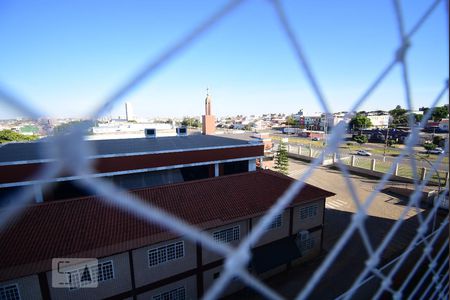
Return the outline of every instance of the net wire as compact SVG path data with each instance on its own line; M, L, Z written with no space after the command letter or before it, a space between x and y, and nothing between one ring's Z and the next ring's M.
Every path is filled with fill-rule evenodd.
M348 290L337 299L351 299L360 287L373 278L378 278L381 282L373 298L378 299L389 293L395 299L403 299L405 290L424 263L428 263L429 267L410 294L407 299L439 299L448 297L448 257L442 261L442 256L448 247L448 230L444 242L439 249L435 249L438 239L448 228L448 218L435 228L434 221L439 206L434 205L427 216L423 217L419 209L420 193L432 178L433 172L427 173L424 179L420 180L419 169L413 147L419 139L419 129L413 126L414 121L411 114L408 120L412 132L405 143L405 148L393 162L381 164L384 174L371 193L364 199L360 198L350 177L351 158L338 155L347 127L344 121L337 124L328 138L326 147L320 150L302 146L293 147L288 151L313 157L307 171L289 187L236 248L217 242L208 234L164 211L143 201L136 196L94 175L89 157L92 152L82 140L87 127L75 126L66 138L52 137L47 139L54 144L56 159L32 179L33 184L50 189L49 182L64 170L70 170L81 186L99 195L108 204L130 212L137 217L162 226L225 257L224 272L206 292L203 299L217 299L232 279L237 276L247 285L268 299L284 299L281 295L252 274L246 268L251 258L251 248L261 237L272 220L286 208L304 187L306 181L325 159L336 157L335 164L342 173L356 210L349 225L307 283L298 294L296 299L307 299L311 294L355 233L360 237L369 257L364 268ZM144 82L157 75L159 70L185 51L206 32L238 9L245 0L234 0L227 3L166 50L147 63L101 103L91 116L95 119L123 101L126 96ZM365 223L369 209L378 193L385 187L397 167L399 175L408 173L413 180L414 190L400 216L394 223L379 246L372 245ZM400 68L407 109L413 109L407 57L412 39L442 2L446 10L448 23L448 0L434 0L408 32L405 27L401 3L397 0L392 0L399 37L399 46L392 58L347 111L352 112L358 109L396 67ZM278 22L317 101L326 115L330 113L328 102L301 42L295 33L281 1L270 0L274 16ZM392 240L410 210L417 212L418 226L417 231L401 256L383 265L381 257L387 246ZM34 193L33 185L29 185L19 194L13 196L14 201L7 201L7 207L0 212L0 230L4 230L11 222L20 216L21 211ZM0 85L0 101L16 109L31 118L37 119L44 114L30 102ZM421 256L398 289L393 286L393 279L411 253L419 247L423 247ZM448 78L445 83L429 107L435 107L448 91ZM358 158L354 161L356 167L370 168L370 160ZM441 153L430 165L431 169L437 170L445 155ZM448 192L448 181L436 199L440 203ZM434 110L430 109L423 118L419 128L424 127ZM411 165L401 163L407 154ZM344 118L349 119L353 116L348 113ZM445 150L449 148L447 139ZM431 282L426 281L431 277Z

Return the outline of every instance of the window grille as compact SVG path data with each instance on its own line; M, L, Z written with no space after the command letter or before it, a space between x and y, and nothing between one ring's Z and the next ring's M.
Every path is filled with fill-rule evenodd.
M185 287L181 287L174 289L160 294L155 296L153 296L153 300L185 300L186 298L186 292Z
M311 218L317 215L318 207L317 205L313 205L309 206L300 208L300 219L303 220L310 218Z
M153 249L148 250L148 254L149 264L150 267L184 257L184 241L173 243Z
M10 284L8 285L0 286L0 300L20 300L21 298L20 299L19 289L17 284Z
M282 226L282 214L280 214L276 216L269 225L267 229L268 230L279 228Z
M98 264L94 266L88 266L89 272L89 276L90 276L89 280L82 280L85 271L85 267L80 268L69 272L70 280L69 278L70 286L69 286L70 290L75 290L89 285L93 282L100 282L108 280L114 279L114 270L112 261L105 261Z
M98 278L97 276L98 282L106 281L107 280L114 279L114 270L112 261L107 261L98 264Z
M214 240L224 243L228 243L234 241L236 241L240 239L240 227L238 226L234 226L234 227L214 232L213 233Z

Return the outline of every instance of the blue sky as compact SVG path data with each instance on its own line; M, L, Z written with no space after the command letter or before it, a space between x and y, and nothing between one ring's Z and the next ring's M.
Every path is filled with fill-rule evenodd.
M117 1L30 1L0 0L0 86L6 87L49 116L87 116L131 76L226 3L227 1L146 1L139 0ZM248 0L241 5L136 88L109 112L113 116L124 115L124 101L131 102L138 117L202 115L206 86L210 88L213 99L213 113L219 116L276 112L294 113L301 108L310 113L322 110L314 96L269 2L264 0ZM346 111L391 60L399 44L399 37L392 2L387 0L347 1L313 0L284 0L283 5L328 101L332 111ZM448 77L448 36L446 7L442 2L412 40L412 47L408 55L413 100L415 108L429 105ZM397 105L406 106L400 69L396 67L383 84L362 106L364 110L391 109ZM407 31L411 28L432 1L402 1ZM0 103L0 118L21 115Z

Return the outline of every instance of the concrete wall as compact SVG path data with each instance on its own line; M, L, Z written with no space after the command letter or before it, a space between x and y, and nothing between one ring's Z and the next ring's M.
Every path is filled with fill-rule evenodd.
M189 270L196 268L197 264L196 253L196 245L188 241L184 240L184 253L184 257L149 267L148 250L181 241L183 241L182 239L176 239L141 248L132 251L134 271L135 271L135 281L136 287L139 287Z
M224 226L217 227L213 229L207 230L208 233L212 235L214 231L218 231L236 226L240 226L240 240L236 241L230 243L231 246L235 246L239 244L244 236L248 234L248 220L244 220L242 221L228 224ZM219 259L223 258L222 256L214 252L210 251L209 251L207 247L202 247L202 261L203 265L219 260Z
M0 284L1 287L6 286L13 284L17 285L20 297L20 299L25 300L38 300L42 299L38 276L36 275L32 275L30 276L24 277L8 281L2 282Z
M113 262L114 278L109 280L103 281L99 283L97 288L83 288L72 290L65 288L52 288L51 285L52 280L51 271L46 273L49 285L51 299L63 299L67 300L78 299L99 299L109 297L128 291L132 289L131 281L131 277L129 265L128 253L122 253L120 254L100 259L99 258L99 263L111 260Z
M167 292L180 287L184 287L186 294L186 299L198 299L197 293L196 276L191 276L181 280L168 284L156 289L137 295L137 300L145 300L152 299L152 297L159 295L162 293Z
M288 153L288 157L291 158L300 160L308 162L314 161L313 160L317 158L313 156L300 155L295 153L289 152ZM322 161L322 165L332 165L333 163L333 159L325 159Z
M321 225L323 220L323 215L324 199L316 201L294 207L293 216L293 233L295 234L302 230L307 230L314 227ZM300 210L306 207L313 206L313 205L317 206L317 215L313 217L305 219L300 219Z
M286 209L282 214L282 220L281 227L276 228L267 230L265 233L258 241L253 247L257 247L274 241L288 236L289 234L289 221L290 216L289 213L289 209ZM252 218L252 224L253 227L257 226L257 225L262 217L263 216L259 217Z

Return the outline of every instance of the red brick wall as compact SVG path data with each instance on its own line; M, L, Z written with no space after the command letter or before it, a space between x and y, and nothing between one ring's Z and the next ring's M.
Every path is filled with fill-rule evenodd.
M214 134L215 130L215 117L211 115L203 115L202 118L202 134L206 135L213 134Z

